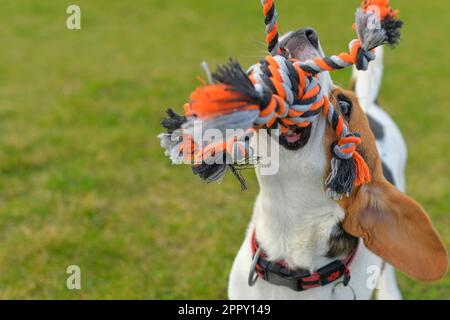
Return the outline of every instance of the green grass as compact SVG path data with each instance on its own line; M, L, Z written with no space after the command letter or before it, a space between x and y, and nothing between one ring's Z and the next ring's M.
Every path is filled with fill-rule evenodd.
M251 213L257 187L253 174L249 171L250 191L242 193L234 180L228 176L221 185L206 186L185 167L172 167L160 148L156 136L161 131L159 122L166 107L173 106L179 110L197 83L196 76L202 73L198 64L205 59L213 66L235 56L247 67L264 54L264 31L259 0L171 0L125 1L3 0L0 6L0 264L0 298L54 298L58 299L125 298L226 298L227 277ZM425 206L446 242L450 245L449 124L448 60L450 20L446 0L394 0L406 24L402 44L396 51L388 51L382 103L401 127L409 145L408 192ZM278 0L281 29L286 31L308 25L317 27L327 52L334 53L344 50L354 34L350 27L357 1L307 0ZM450 295L450 276L437 284L420 284L400 275L400 286L406 299L448 299ZM65 28L66 7L75 2L82 8L82 30L70 31ZM67 265L80 265L82 272L82 291L69 291L65 286ZM335 74L337 83L347 84L350 76L348 71Z

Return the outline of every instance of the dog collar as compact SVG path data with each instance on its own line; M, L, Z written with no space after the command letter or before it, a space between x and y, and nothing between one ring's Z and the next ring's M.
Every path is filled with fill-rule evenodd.
M288 269L286 261L272 261L266 260L267 256L258 244L255 231L253 231L251 245L253 260L249 276L249 285L252 286L256 283L257 279L260 278L272 284L287 287L298 292L326 285L340 279L343 275L343 285L347 286L351 277L349 268L356 254L359 244L349 253L345 259L341 260L336 260L322 267L312 274L307 269Z

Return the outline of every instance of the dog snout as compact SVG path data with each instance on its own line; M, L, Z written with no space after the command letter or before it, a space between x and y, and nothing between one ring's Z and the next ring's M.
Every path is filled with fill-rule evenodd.
M300 31L316 49L319 49L319 38L318 34L315 29L311 28L303 28L305 29L301 29Z
M317 32L317 31L312 28L305 28L298 30L294 35L298 40L303 39L309 42L315 49L319 50L319 36Z
M320 43L318 34L315 29L307 27L309 28L303 28L297 31L289 33L288 35L281 40L281 46L286 49L289 53L291 57L301 60L311 59L321 55Z

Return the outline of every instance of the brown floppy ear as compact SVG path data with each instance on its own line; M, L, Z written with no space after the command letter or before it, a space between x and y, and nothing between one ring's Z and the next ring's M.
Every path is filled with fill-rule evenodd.
M362 238L367 248L406 274L420 281L435 281L444 277L448 270L448 257L446 249L427 215L418 203L401 192L392 185L385 181L370 183L360 188L351 201L347 201L346 217L343 223L343 229L353 236Z

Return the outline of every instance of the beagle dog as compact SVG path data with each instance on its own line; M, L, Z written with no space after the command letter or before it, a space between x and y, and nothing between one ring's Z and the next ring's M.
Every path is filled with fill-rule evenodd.
M319 77L321 85L352 131L360 133L363 143L359 148L371 170L372 182L356 189L349 197L338 201L330 199L324 191L324 180L329 171L330 155L329 149L334 135L323 116L309 127L292 130L287 135L275 138L280 145L279 170L275 175L264 175L256 168L260 189L244 241L234 261L229 279L228 295L230 299L370 299L376 290L378 299L402 299L396 283L394 266L411 277L424 281L438 280L446 274L448 266L446 250L422 207L403 193L405 189L404 171L406 159L406 147L400 132L392 120L377 104L376 99L381 82L383 64L382 49L378 49L378 58L366 72L354 72L354 92L345 90L334 85L329 73L321 73ZM286 34L281 40L281 46L291 57L302 60L324 56L317 33L310 27Z

